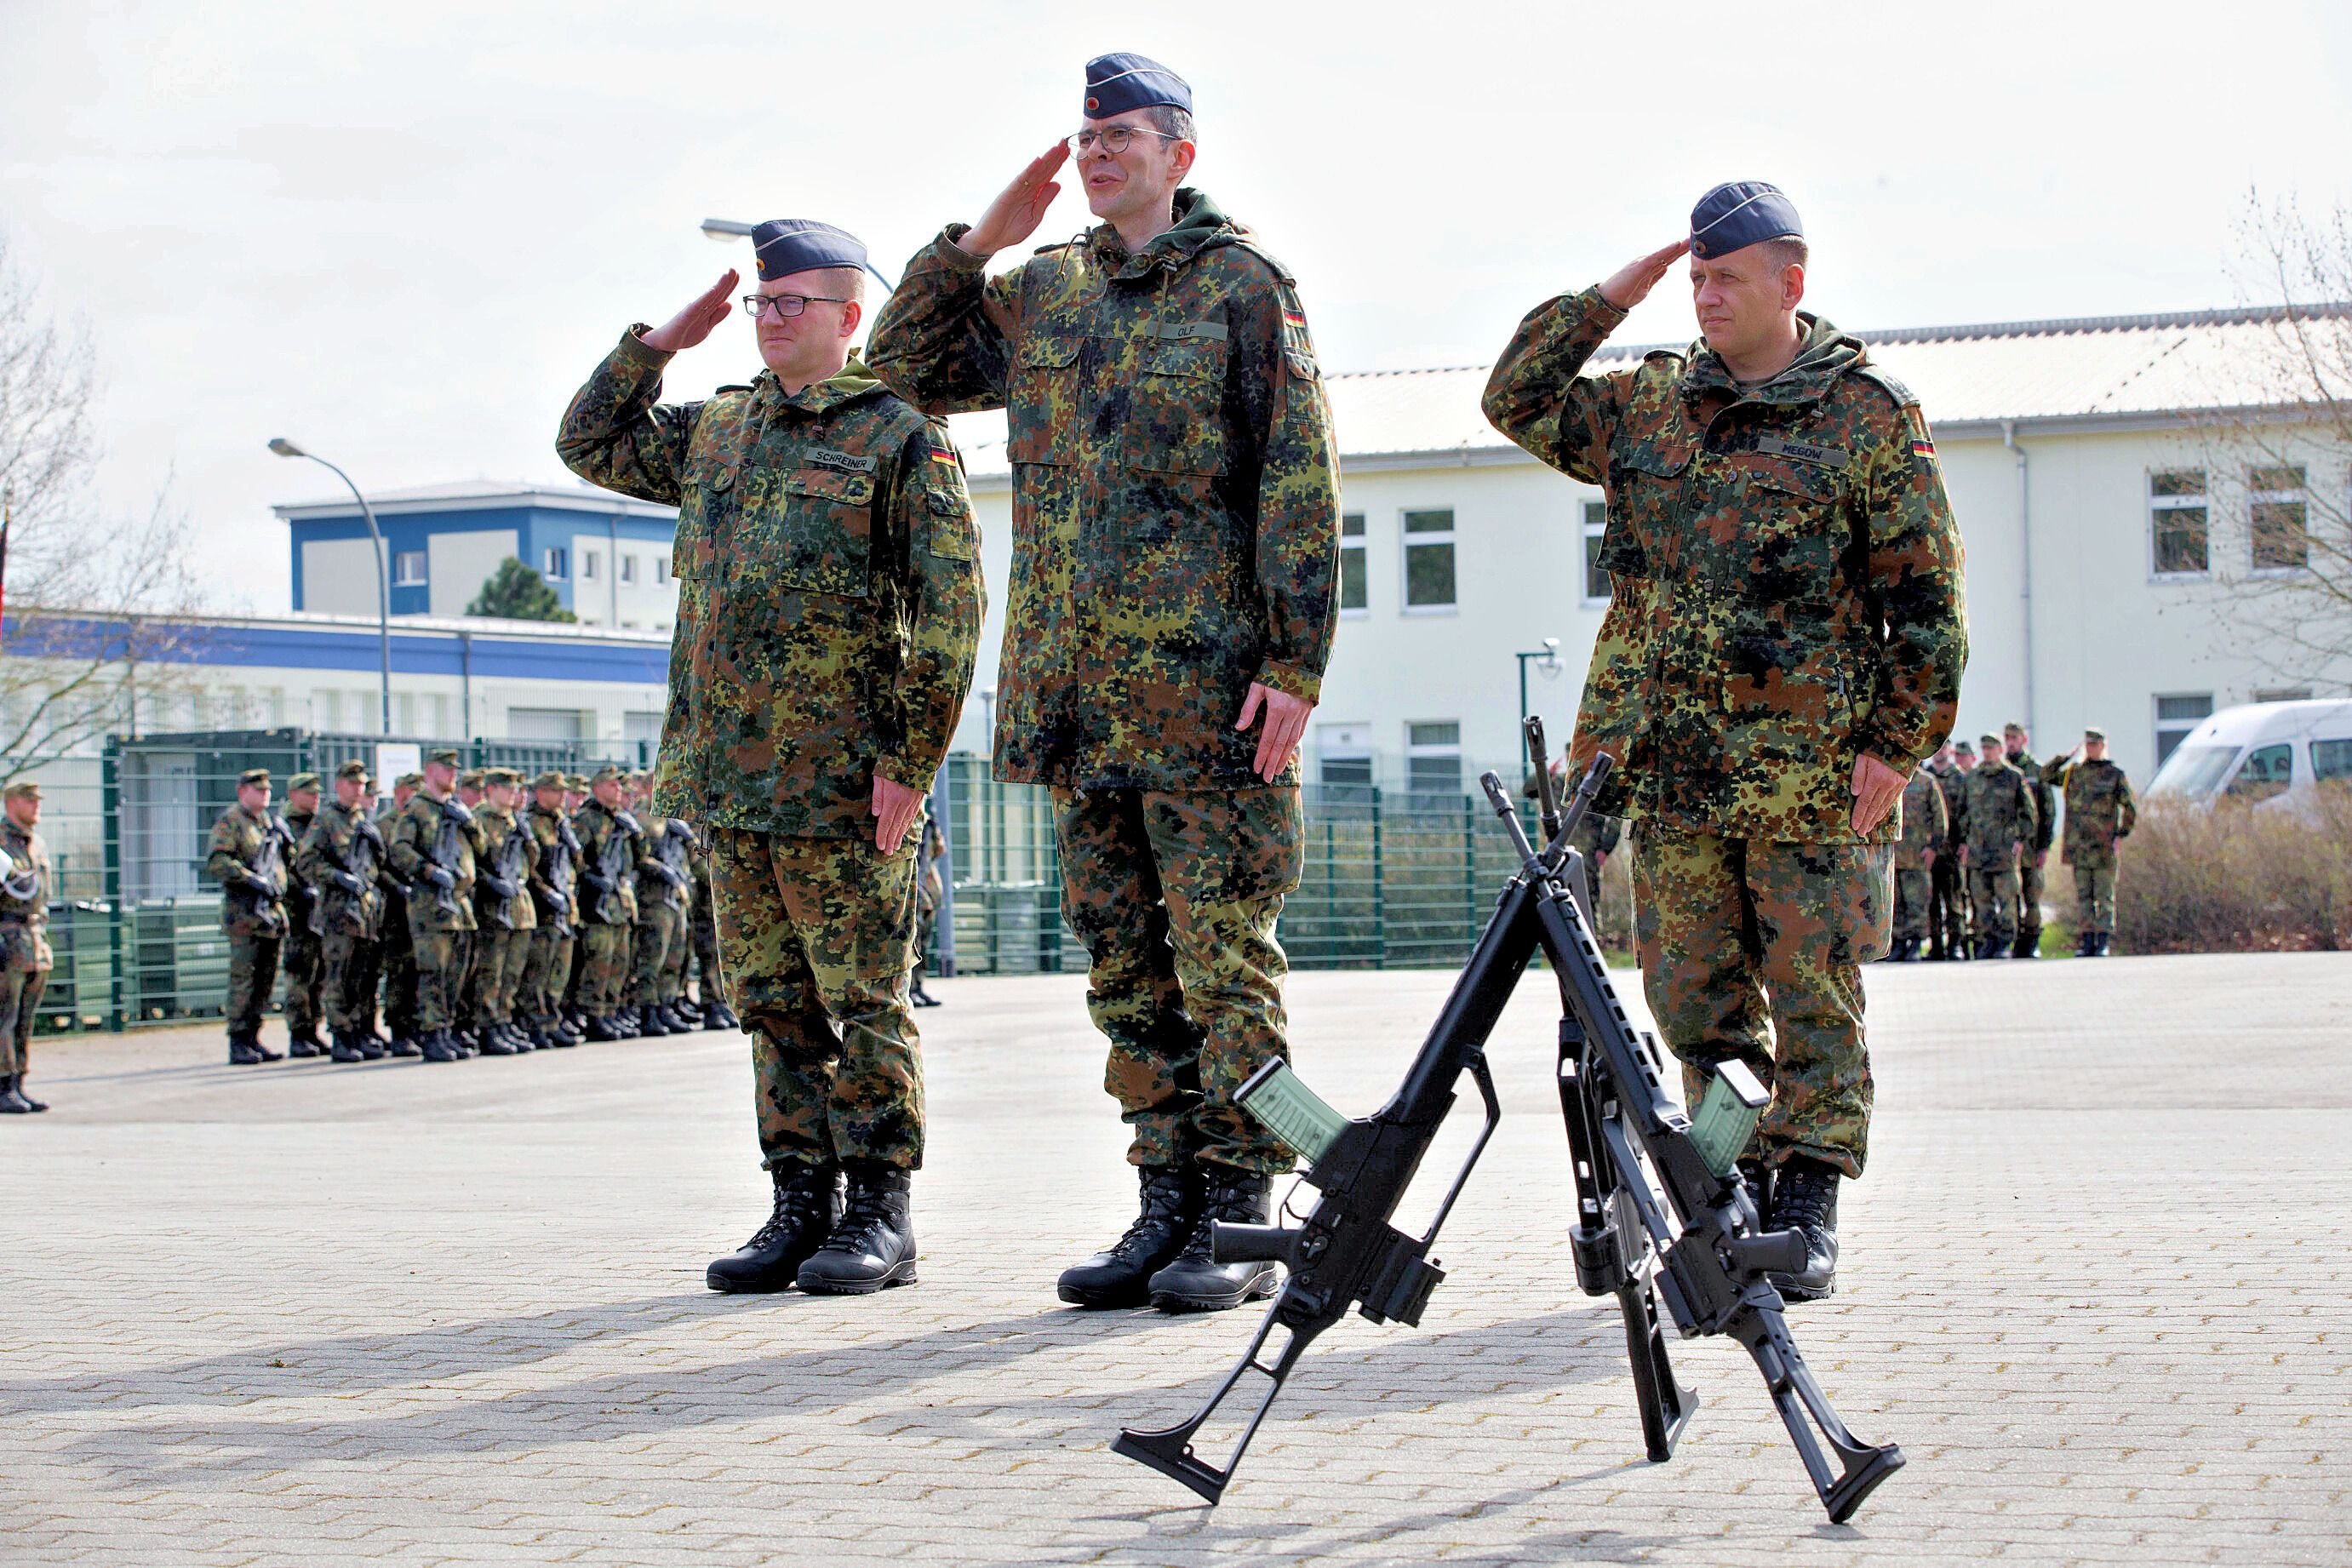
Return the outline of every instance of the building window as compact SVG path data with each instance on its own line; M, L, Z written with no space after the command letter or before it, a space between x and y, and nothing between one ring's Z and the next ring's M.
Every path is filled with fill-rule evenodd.
M546 547L543 552L542 576L550 582L564 581L569 575L569 550L564 547Z
M1366 521L1363 513L1347 513L1341 518L1340 585L1340 611L1363 613L1368 611Z
M2307 567L2309 544L2305 470L2298 466L2253 468L2248 475L2252 567L2258 571L2296 571Z
M657 552L654 558L654 580L656 585L666 585L670 580L671 556L666 552Z
M2156 698L2156 755L2159 768L2186 737L2213 712L2213 700L2210 692L2199 694L2160 695Z
M1439 510L1410 510L1403 513L1405 605L1408 611L1452 610L1456 604L1454 513L1450 509Z
M2258 703L2297 701L2310 700L2313 696L2313 689L2307 687L2259 689L2253 691L2252 700Z
M1374 782L1370 726L1352 724L1318 726L1318 782L1325 786L1369 788Z
M580 576L583 581L594 581L599 579L601 565L600 552L593 550L582 551L580 561Z
M2209 571L2207 484L2202 469L2152 473L2148 481L2152 569L2156 575L2201 575Z
M330 731L340 731L343 726L341 696L339 689L323 689L315 694L313 701L314 710L313 728Z
M427 584L427 553L423 551L402 551L394 554L394 586L422 586Z
M1583 507L1581 531L1583 572L1583 597L1588 604L1605 604L1612 595L1608 574L1600 566L1600 556L1605 534L1607 510L1605 501L1586 501Z
M1459 721L1410 722L1406 727L1407 791L1415 795L1460 795L1462 792L1462 756Z
M638 579L639 557L633 552L619 556L619 582L624 584L635 584Z

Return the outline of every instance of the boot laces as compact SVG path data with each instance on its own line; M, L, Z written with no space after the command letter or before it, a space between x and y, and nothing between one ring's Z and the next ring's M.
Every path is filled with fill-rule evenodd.
M748 1245L756 1247L766 1244L788 1228L802 1228L813 1222L822 1224L824 1217L824 1201L827 1189L822 1181L801 1180L791 1183L777 1190L772 1213Z
M1118 1254L1143 1246L1153 1239L1152 1231L1171 1229L1182 1220L1183 1196L1180 1180L1150 1183L1143 1187L1140 1211L1109 1251Z
M1774 1195L1772 1220L1777 1228L1795 1228L1810 1234L1823 1226L1835 1192L1836 1173L1815 1173L1809 1171L1793 1178L1784 1171Z
M882 1236L895 1227L897 1217L890 1198L895 1194L887 1188L852 1184L842 1218L825 1242L826 1250L850 1250L880 1253Z
M1207 1259L1212 1247L1212 1221L1265 1224L1255 1183L1247 1181L1219 1182L1209 1186L1201 1219L1179 1257L1191 1259Z

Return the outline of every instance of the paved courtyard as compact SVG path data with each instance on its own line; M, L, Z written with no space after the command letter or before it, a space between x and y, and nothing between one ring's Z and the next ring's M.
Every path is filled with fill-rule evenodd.
M924 1282L870 1300L709 1295L702 1265L748 1235L762 1212L741 1039L712 1035L452 1066L224 1068L216 1034L185 1030L37 1047L34 1084L58 1109L0 1125L8 1257L0 1295L0 1562L11 1563L1502 1562L2340 1563L2352 1560L2352 1194L2343 1172L2352 1100L2352 957L2296 955L1886 968L1871 974L1880 1106L1869 1179L1847 1188L1841 1295L1791 1314L1801 1344L1853 1429L1909 1457L1850 1527L1829 1526L1744 1354L1713 1340L1677 1352L1703 1405L1673 1462L1643 1463L1614 1307L1577 1294L1560 1232L1567 1200L1543 984L1524 985L1494 1052L1509 1118L1436 1251L1449 1273L1418 1331L1348 1321L1311 1353L1219 1510L1108 1451L1116 1429L1186 1413L1240 1350L1255 1315L1079 1314L1052 1299L1055 1271L1120 1228L1133 1196L1076 978L961 981L927 1015L933 1148L917 1193ZM1312 973L1292 983L1298 1067L1328 1099L1360 1112L1390 1090L1451 976Z

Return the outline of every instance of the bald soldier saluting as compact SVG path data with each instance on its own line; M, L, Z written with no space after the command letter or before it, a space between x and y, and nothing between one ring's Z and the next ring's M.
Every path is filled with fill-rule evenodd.
M1801 309L1809 255L1794 205L1774 185L1745 181L1710 190L1692 212L1689 235L1630 264L1596 288L1550 300L1528 314L1495 369L1484 399L1489 420L1533 456L1608 492L1608 521L1598 563L1615 586L1582 693L1573 750L1580 765L1605 749L1623 764L1601 805L1635 819L1639 947L1649 1003L1685 1070L1691 1101L1712 1062L1739 1057L1773 1089L1759 1134L1772 1225L1806 1235L1807 1268L1775 1283L1794 1300L1828 1294L1834 1276L1837 1181L1862 1173L1872 1100L1859 964L1886 952L1892 903L1891 851L1905 781L1950 730L1966 649L1960 547L1927 423L1908 390L1871 363L1864 343ZM1701 342L1603 376L1579 373L1627 313L1686 254Z
M776 220L754 230L760 284L744 300L766 368L752 385L725 387L707 402L656 404L668 357L704 340L730 312L733 271L660 329L633 327L571 404L557 445L568 466L593 484L680 508L675 552L679 596L655 809L709 829L718 924L730 980L752 1042L760 1142L774 1190L772 1215L744 1247L708 1266L712 1289L864 1294L916 1281L909 1187L924 1140L919 1043L907 993L916 915L914 826L961 711L982 620L978 540L961 460L946 429L890 393L850 351L863 312L864 245L840 229L806 220Z

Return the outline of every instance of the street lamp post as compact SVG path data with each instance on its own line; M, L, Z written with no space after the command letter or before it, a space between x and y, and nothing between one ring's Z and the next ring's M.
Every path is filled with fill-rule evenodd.
M1524 735L1528 714L1528 666L1530 659L1540 661L1539 666L1548 679L1557 676L1562 664L1559 657L1559 638L1545 637L1541 649L1517 653L1520 734Z
M281 457L306 458L330 469L348 487L361 509L373 542L376 559L379 596L381 734L391 736L390 675L388 584L384 542L374 513L361 490L341 468L282 437L273 437L268 442L269 450Z

